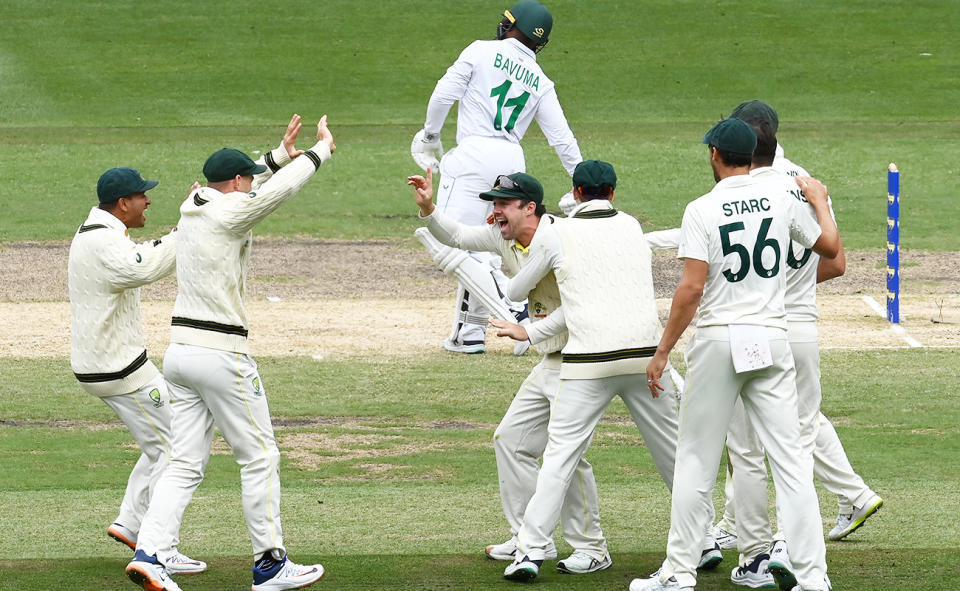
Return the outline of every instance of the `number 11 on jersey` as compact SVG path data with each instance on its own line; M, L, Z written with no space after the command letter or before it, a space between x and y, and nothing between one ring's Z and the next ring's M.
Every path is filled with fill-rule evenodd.
M507 94L512 85L512 80L505 80L502 84L492 89L490 95L492 97L497 97L497 112L494 121L494 128L499 131L502 128L508 132L512 130L531 93L526 91L516 97L507 100ZM502 126L502 117L504 107L513 109L505 126Z

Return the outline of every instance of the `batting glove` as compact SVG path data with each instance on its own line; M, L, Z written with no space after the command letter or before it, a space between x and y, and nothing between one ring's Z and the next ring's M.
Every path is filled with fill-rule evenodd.
M560 200L558 204L564 215L569 217L571 212L578 204L573 195L572 189L571 191L565 194Z
M436 173L439 169L439 160L443 155L443 149L439 134L428 135L425 130L420 130L414 137L411 143L411 155L418 166L419 166L425 171L431 169Z

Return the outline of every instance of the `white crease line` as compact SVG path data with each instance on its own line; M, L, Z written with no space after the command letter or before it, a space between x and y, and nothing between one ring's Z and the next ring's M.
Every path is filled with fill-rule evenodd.
M921 343L907 334L903 327L898 324L891 323L890 327L893 332L899 336L911 347L917 348L924 347ZM885 319L887 318L886 310L873 298L865 295L860 298L880 316Z

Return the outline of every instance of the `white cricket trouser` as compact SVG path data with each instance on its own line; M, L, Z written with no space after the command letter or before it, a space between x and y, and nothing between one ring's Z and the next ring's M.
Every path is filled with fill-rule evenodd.
M662 382L666 389L657 399L652 397L647 386L645 374L629 374L595 379L567 380L561 379L548 426L548 438L537 480L536 490L526 507L522 525L518 534L521 551L533 559L542 559L560 515L562 504L579 461L589 445L597 423L613 397L619 395L627 406L660 473L669 489L672 485L677 433L677 404L674 386L667 369ZM697 544L701 541L705 528L701 528Z
M171 415L170 398L166 384L162 375L159 375L132 393L101 398L118 416L127 427L141 449L141 454L129 476L125 492L116 522L137 534L148 508L152 491L169 461ZM176 547L179 523L173 534L173 546Z
M547 442L547 428L551 410L560 382L560 354L556 353L543 359L531 372L521 386L495 432L494 443L502 504L512 535L516 536L521 528L525 509L536 488L539 463ZM564 538L574 548L600 561L606 553L606 542L599 522L599 501L592 466L581 456L564 498L560 517Z
M838 495L839 512L852 512L852 504L865 502L874 493L852 469L834 428L820 410L822 395L819 364L818 334L815 322L789 322L788 337L797 372L798 405L804 453L812 453L815 475L831 493ZM734 469L734 478L728 479L727 498L727 512L735 496L735 511L732 515L724 514L724 521L737 524L738 543L741 553L741 564L749 563L757 554L767 551L771 537L766 494L766 471L763 449L754 431L742 411L742 406L737 406L728 435L727 447L731 465ZM784 539L782 531L778 531L772 539Z
M437 207L445 216L467 225L483 225L492 211L492 202L480 199L479 194L491 190L498 175L506 175L525 171L524 155L520 145L501 138L473 136L467 138L443 156L440 163L440 177L437 192ZM461 285L456 300L453 324L450 340L464 342L484 342L489 311L474 298L470 298ZM470 256L499 270L500 258L492 253L468 251ZM505 277L499 272L497 278L502 288Z
M737 374L733 367L727 326L699 328L688 346L686 386L680 409L680 425L667 557L661 577L675 575L680 587L695 586L703 533L712 516L712 494L724 442L738 396L742 400L746 414L768 453L785 531L790 542L791 558L799 582L803 588L822 588L826 567L822 525L816 493L813 486L812 459L804 456L801 449L796 386L796 373L785 330L767 329L773 365L765 369ZM738 535L743 529L742 515L738 515Z
M276 445L264 387L259 376L256 363L248 355L171 342L166 352L163 369L172 397L173 425L172 460L158 483L138 540L138 549L162 557L171 551L172 523L180 519L195 490L202 480L211 449L215 426L219 428L241 468L242 505L255 556L274 549L284 550L280 517L279 451Z

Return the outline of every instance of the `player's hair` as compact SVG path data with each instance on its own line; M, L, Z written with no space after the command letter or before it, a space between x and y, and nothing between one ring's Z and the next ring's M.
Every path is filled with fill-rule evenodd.
M542 217L546 212L546 207L541 203L536 203L534 201L527 199L522 199L521 207L525 207L529 203L535 203L535 214L538 218Z
M759 167L766 166L772 166L775 157L777 142L776 133L769 121L757 118L749 118L744 120L753 127L757 137L757 143L752 156L752 164Z
M597 187L579 186L578 188L581 194L580 197L580 201L583 202L591 200L609 200L614 190L613 186L607 185Z
M746 154L729 151L717 147L711 144L711 147L715 148L720 159L727 167L739 167L750 166L753 157L752 154Z

